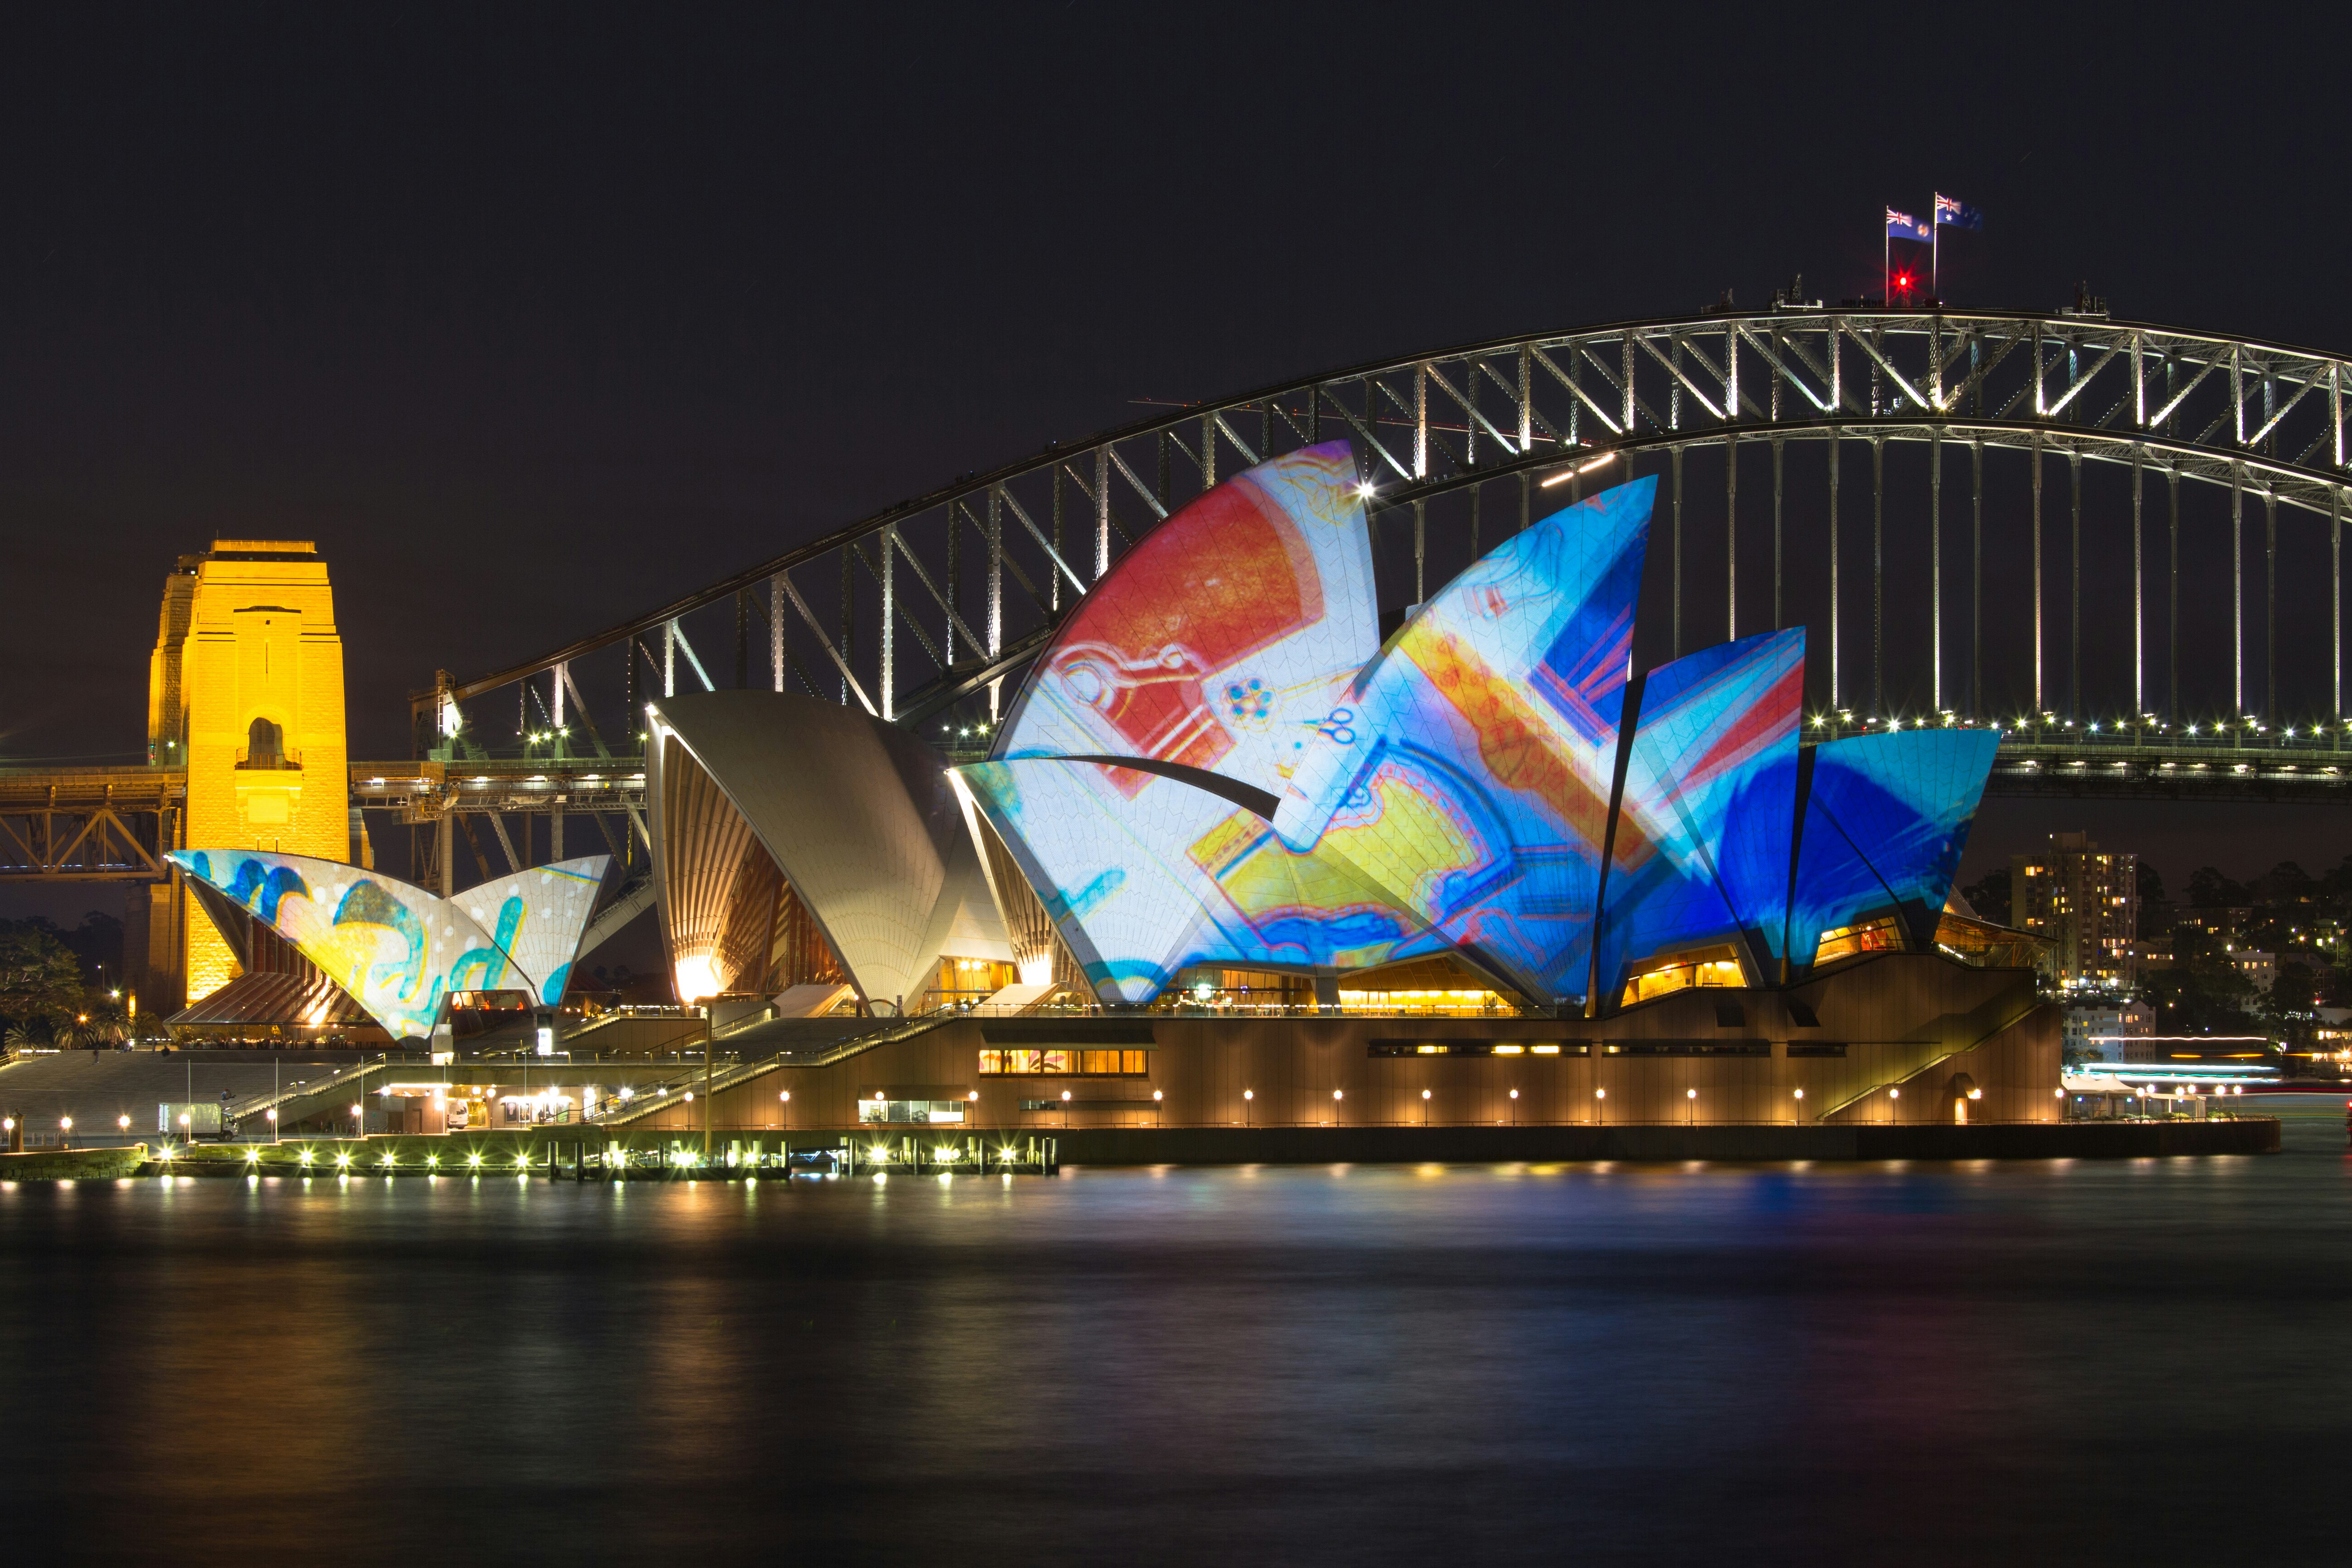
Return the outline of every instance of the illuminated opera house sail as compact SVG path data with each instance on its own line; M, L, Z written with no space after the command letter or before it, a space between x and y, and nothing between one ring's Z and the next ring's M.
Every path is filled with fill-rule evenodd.
M1111 1006L1146 1006L1189 974L1221 968L1290 978L1328 1005L1389 973L1444 975L1521 1009L1604 1013L1685 984L1782 986L1849 952L1931 949L1997 740L1989 731L1921 730L1801 746L1806 653L1801 629L1747 637L1636 673L1633 644L1655 483L1642 479L1552 512L1482 556L1381 640L1363 490L1349 447L1333 442L1279 457L1222 484L1168 518L1095 584L1038 655L985 760L955 766L883 718L803 697L721 691L657 700L649 757L664 930L683 994L782 990L877 1010L928 1008L962 988L1027 1005L1056 989Z
M453 996L471 993L520 992L537 1007L553 1007L562 1000L574 959L611 863L604 855L559 862L514 872L446 899L373 870L320 858L267 851L216 849L173 850L169 857L189 879L218 928L232 931L239 921L255 921L289 943L394 1040L430 1037Z

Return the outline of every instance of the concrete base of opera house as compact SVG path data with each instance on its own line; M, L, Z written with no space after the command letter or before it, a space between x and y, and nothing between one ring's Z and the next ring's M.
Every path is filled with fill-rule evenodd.
M979 1126L1058 1137L1108 1131L1391 1129L1417 1139L1450 1129L1770 1126L2058 1122L2063 1108L2059 1010L2039 998L2032 971L1972 967L1938 952L1868 954L1790 989L1695 988L1665 994L1602 1019L1141 1013L959 1018L882 1034L874 1044L775 1056L754 1071L722 1072L714 1093L629 1118L632 1131L731 1133L858 1128L883 1138Z

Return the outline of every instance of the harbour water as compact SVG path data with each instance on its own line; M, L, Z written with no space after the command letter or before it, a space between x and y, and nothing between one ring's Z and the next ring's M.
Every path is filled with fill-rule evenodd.
M2289 1100L2285 1152L2274 1157L1947 1164L1100 1169L1039 1177L580 1185L494 1177L130 1181L0 1187L0 1447L13 1518L73 1556L147 1562L187 1552L413 1563L467 1560L1103 1562L1294 1561L1869 1562L2342 1560L2346 1525L2332 1504L2352 1430L2352 1189L2340 1097Z

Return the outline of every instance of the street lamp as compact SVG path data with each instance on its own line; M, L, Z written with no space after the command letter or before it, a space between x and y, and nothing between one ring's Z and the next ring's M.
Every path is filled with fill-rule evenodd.
M1423 1112L1423 1124L1425 1128L1428 1123L1429 1112L1432 1091L1424 1088L1421 1092Z
M1163 1125L1162 1116L1164 1095L1162 1090L1155 1089L1152 1095L1155 1112L1155 1126ZM977 1098L976 1092L972 1098Z
M1245 1089L1243 1095L1244 1105L1244 1122L1245 1128L1252 1125L1252 1115L1254 1097L1254 1090Z
M270 1125L273 1143L278 1142L278 1110L273 1107L266 1110L265 1115Z
M1605 1125L1606 1107L1606 1088L1596 1088L1595 1092L1598 1119L1601 1123Z
M1517 1103L1519 1099L1519 1089L1512 1089L1508 1092L1510 1118L1511 1125L1516 1126L1516 1116Z
M73 1124L73 1119L69 1116L60 1117L59 1124L61 1131L60 1148L69 1146L69 1136Z

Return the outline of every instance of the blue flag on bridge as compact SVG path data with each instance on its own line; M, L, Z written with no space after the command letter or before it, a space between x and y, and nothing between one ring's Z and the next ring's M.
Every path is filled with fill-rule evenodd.
M1949 197L1938 193L1935 198L1934 222L1937 226L1980 231L1983 227L1983 217L1980 210L1968 205L1957 198Z
M1889 206L1885 210L1885 237L1927 243L1932 241L1933 233L1929 225Z

